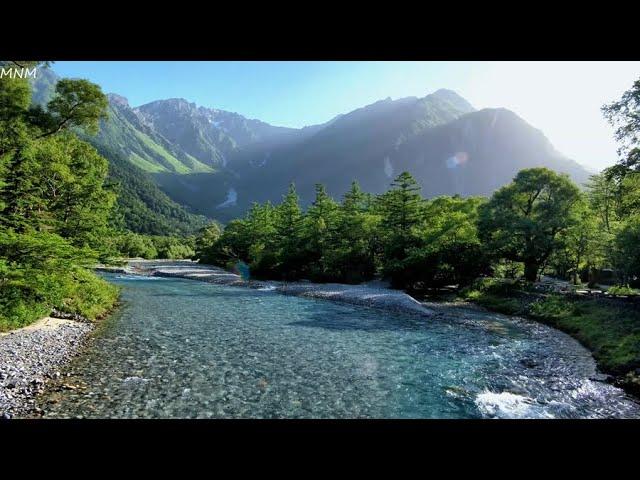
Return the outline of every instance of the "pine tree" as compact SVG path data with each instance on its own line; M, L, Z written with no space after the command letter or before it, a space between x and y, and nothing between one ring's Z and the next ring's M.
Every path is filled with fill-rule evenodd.
M303 219L303 215L299 203L299 198L294 183L291 183L287 194L283 198L283 202L276 208L276 217L277 221L276 234L279 246L278 259L280 275L284 278L294 278L298 277L303 269L304 263L304 254L301 247Z
M416 246L418 242L415 230L421 219L423 201L419 193L420 187L412 176L407 172L403 172L391 183L392 189L380 196L380 205L383 216L382 231L383 229L384 270L392 279L392 283L397 285L400 280L404 262L409 254L410 249Z
M335 241L338 218L338 205L326 192L325 186L316 183L316 197L306 213L304 222L303 243L309 266L311 277L315 279L324 279L332 275L329 271L330 267L329 257Z

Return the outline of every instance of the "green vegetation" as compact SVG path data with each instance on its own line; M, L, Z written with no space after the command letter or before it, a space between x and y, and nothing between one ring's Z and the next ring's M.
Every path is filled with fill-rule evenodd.
M518 296L518 292L524 287L524 284L515 280L492 278L482 278L475 281L470 285L462 289L459 294L462 299L477 303L491 310L508 315L517 315L526 313L524 304Z
M538 271L554 251L559 234L573 225L571 213L580 195L578 188L565 176L560 176L549 170L539 168L523 170L518 174L512 183L499 189L481 209L479 225L480 238L485 246L494 256L523 263L525 280L534 281L538 278Z
M190 214L173 202L135 168L102 145L98 150L82 139L95 134L107 115L108 102L99 87L85 80L60 79L39 92L40 104L34 101L28 79L4 77L0 83L0 290L0 331L26 325L56 309L95 319L109 311L117 301L118 289L94 274L90 268L97 263L124 256L141 256L147 258L189 258L195 254L195 238L186 235L206 225L206 219ZM102 154L109 155L113 163L108 163Z
M31 89L28 80L5 78L0 82L0 288L2 292L0 303L0 331L25 325L48 313L54 308L95 319L109 310L117 300L118 290L86 269L104 250L103 240L109 233L108 221L116 195L105 183L108 163L92 147L79 139L71 130L80 129L88 133L95 132L105 113L107 102L99 87L84 80L61 79L55 86L55 94L45 108L31 105Z
M317 281L335 281L356 283L371 279L378 273L390 277L396 286L414 290L470 281L487 267L476 233L475 218L482 200L475 198L444 197L426 201L415 191L419 188L410 174L402 173L388 192L377 197L363 192L355 181L340 204L329 197L322 185L316 185L316 198L306 212L302 211L296 191L292 184L280 205L254 204L244 218L231 221L220 235L216 234L204 240L202 234L196 242L199 246L197 256L201 261L226 266L242 261L248 264L253 275L258 277L292 279L308 278Z
M616 285L611 287L607 291L607 293L614 296L636 296L640 295L640 290L631 288L623 285L621 286Z
M97 151L104 157L109 159L109 171L107 180L117 194L115 209L111 217L111 224L115 229L132 231L140 234L153 235L183 236L193 234L208 223L206 217L189 213L185 208L172 200L162 191L146 173L130 163L115 151L103 145L96 144Z
M114 250L120 255L129 258L160 259L188 259L195 255L195 237L182 237L160 236L142 235L132 232L126 232L112 238Z

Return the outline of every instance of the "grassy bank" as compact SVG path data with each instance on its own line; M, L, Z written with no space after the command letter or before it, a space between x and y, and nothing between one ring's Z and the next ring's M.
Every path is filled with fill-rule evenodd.
M35 270L27 271L11 270L11 278L5 278L2 284L2 298L0 298L0 331L7 331L26 326L47 315L55 308L66 313L75 313L92 320L98 319L113 309L119 297L119 288L104 280L86 268L77 267L65 272L44 272Z
M462 291L460 295L463 299L474 302L491 310L506 314L526 316L568 333L579 341L592 352L601 370L615 377L617 383L636 395L640 395L640 378L634 371L640 367L640 305L614 299L586 298L556 293L541 293L533 291L525 285L514 282L485 279Z

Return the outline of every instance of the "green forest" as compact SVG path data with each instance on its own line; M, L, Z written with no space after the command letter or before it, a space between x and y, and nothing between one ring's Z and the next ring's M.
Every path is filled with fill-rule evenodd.
M30 323L56 309L94 319L106 314L117 303L118 289L94 274L92 268L97 262L109 262L121 257L138 256L149 258L188 258L194 254L195 238L184 235L206 224L203 218L190 215L150 186L150 180L131 172L132 167L110 156L110 161L82 138L95 134L101 120L106 119L108 102L100 87L85 80L60 79L45 107L32 100L32 87L27 78L6 77L0 83L0 289L0 331L13 329ZM43 62L3 62L2 65L24 68L44 67ZM144 205L140 205L139 195L146 195Z

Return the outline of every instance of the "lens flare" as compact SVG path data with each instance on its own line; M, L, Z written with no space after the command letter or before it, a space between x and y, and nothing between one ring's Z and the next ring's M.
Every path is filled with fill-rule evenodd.
M246 263L242 261L238 261L235 265L235 270L234 268L236 274L240 275L243 280L248 281L250 278L250 267Z
M449 169L454 169L460 166L465 164L469 160L469 156L467 152L457 152L446 160L446 167Z

